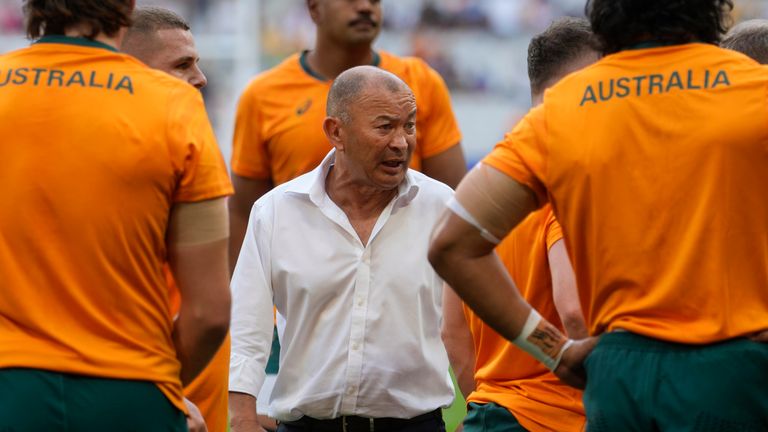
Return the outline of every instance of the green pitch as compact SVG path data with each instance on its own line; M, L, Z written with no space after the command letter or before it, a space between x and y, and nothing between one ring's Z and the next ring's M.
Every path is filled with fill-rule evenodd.
M456 396L452 405L449 407L443 410L443 416L446 427L446 432L453 432L456 428L463 420L466 414L466 404L454 376L451 370L451 376L453 380Z

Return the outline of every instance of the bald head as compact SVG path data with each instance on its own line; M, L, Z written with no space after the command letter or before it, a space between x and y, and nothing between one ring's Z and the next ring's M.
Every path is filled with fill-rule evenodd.
M385 89L392 93L406 91L412 95L411 89L397 76L385 70L371 66L359 66L347 70L340 74L334 81L328 94L326 112L329 117L336 117L347 123L350 119L349 110L366 90L375 89Z
M768 64L768 20L760 19L756 19L743 22L738 24L731 29L721 43L722 47L742 53L752 58L762 64Z

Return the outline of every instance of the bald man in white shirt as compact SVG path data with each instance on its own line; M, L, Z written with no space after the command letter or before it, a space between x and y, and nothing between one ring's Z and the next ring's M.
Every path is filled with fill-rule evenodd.
M444 431L440 408L450 405L455 394L448 373L448 358L440 337L442 281L427 261L428 236L452 192L449 187L407 168L416 143L416 101L409 87L393 74L374 67L362 66L343 72L331 87L323 131L334 148L315 170L276 188L255 203L233 278L232 358L230 372L230 413L233 432L260 431L255 415L256 399L263 380L272 334L272 304L277 305L279 334L282 346L280 368L270 402L269 414L280 421L279 432L319 431Z

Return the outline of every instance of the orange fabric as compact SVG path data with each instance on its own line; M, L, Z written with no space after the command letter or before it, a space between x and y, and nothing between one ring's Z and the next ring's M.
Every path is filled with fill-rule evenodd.
M487 325L464 304L465 317L471 331L475 350L475 374L476 390L467 397L467 402L484 403L493 402L510 410L524 428L533 432L557 431L561 432L582 431L585 421L580 392L564 384L538 361L506 340ZM550 206L546 206L530 215L501 242L496 250L524 298L546 319L562 331L563 327L554 305L551 276L548 260L548 249L563 236Z
M263 73L252 80L240 98L237 113L233 144L232 171L239 176L256 179L270 179L277 185L292 179L315 168L332 147L322 132L322 124L325 117L326 99L332 81L322 81L308 74L299 63L300 55L291 56L276 67ZM422 160L436 155L458 144L462 138L452 111L447 88L441 77L421 60L414 58L401 58L379 51L381 68L396 74L410 86L416 97L418 107L417 120L417 148L412 158L411 167L420 171Z
M221 346L204 370L189 384L183 390L183 395L197 406L203 416L209 432L226 432L228 428L228 394L229 364L231 345L229 333ZM168 287L171 307L169 311L174 318L178 315L181 304L181 296L169 267L165 265L166 282Z
M24 367L101 377L155 382L174 405L185 412L179 378L180 367L171 337L173 326L168 293L163 274L163 263L167 261L165 235L170 209L174 202L205 200L233 192L200 95L194 88L161 72L151 70L131 57L70 39L59 43L42 43L0 56L0 157L4 163L0 179L7 186L0 195L0 335L0 368Z
M768 181L768 69L740 54L703 43L619 52L563 80L546 93L544 104L535 109L483 161L534 189L542 200L550 199L563 229L582 297L582 305L592 335L619 328L666 341L701 344L737 337L768 328L768 200L764 191Z
M198 407L205 420L209 432L226 432L228 428L228 387L230 350L231 342L229 334L220 348L211 360L207 367L203 370L197 378L184 388L184 395Z

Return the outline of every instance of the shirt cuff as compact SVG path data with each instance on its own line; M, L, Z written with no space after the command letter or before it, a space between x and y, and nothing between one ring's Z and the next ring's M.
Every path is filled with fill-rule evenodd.
M230 362L229 387L229 391L249 394L257 398L265 379L266 373L264 364L256 359L249 358L233 353L232 352Z

